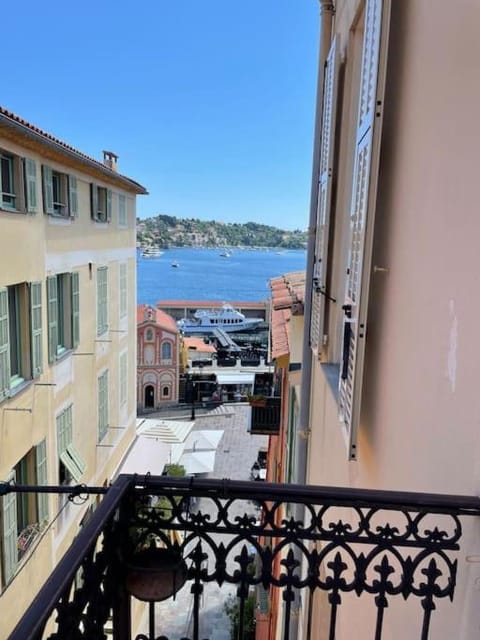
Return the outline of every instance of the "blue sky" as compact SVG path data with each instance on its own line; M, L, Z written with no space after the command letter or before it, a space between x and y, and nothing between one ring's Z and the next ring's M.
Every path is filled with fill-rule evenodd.
M47 3L25 0L20 5L9 4L2 21L11 27L2 31L2 51L10 51L9 75L3 78L2 105L95 158L101 158L102 148L118 152L120 171L145 185L151 195L138 199L138 214L141 218L160 213L228 222L246 222L251 220L286 228L306 228L308 218L318 37L318 0L138 0L134 2L102 0L73 3L51 0Z

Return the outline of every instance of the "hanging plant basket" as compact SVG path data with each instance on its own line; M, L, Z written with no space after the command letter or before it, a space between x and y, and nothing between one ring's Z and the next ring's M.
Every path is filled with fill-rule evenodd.
M162 601L174 596L185 584L187 577L187 566L179 550L154 547L138 550L127 563L126 588L129 593L140 600L150 602Z

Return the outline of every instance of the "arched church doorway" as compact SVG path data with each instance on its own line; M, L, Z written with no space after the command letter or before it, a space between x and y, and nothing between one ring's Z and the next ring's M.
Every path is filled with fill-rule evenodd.
M144 392L145 394L144 403L144 407L147 408L154 408L155 406L155 400L154 387L151 385L147 385Z

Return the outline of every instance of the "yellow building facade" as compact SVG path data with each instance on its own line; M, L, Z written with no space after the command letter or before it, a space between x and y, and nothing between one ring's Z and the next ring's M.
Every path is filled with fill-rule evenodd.
M98 162L5 110L0 111L0 479L23 485L77 485L103 486L110 482L121 459L135 436L136 398L136 257L135 253L136 195L147 193L141 185L117 172L115 154L104 152L104 162ZM0 636L5 638L96 505L96 496L72 502L65 495L17 493L1 496Z

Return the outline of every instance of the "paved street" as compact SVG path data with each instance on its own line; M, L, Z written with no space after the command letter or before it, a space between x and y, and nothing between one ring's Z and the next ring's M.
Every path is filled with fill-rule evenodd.
M210 412L196 412L195 430L225 430L216 452L214 472L205 477L224 478L239 480L249 480L252 463L256 460L259 448L267 446L268 436L250 435L247 430L250 409L248 405L238 403L230 405L223 405ZM228 594L236 592L232 585L224 585L220 588L214 583L207 583L205 587L200 610L200 637L212 640L230 640L230 622L224 612L224 604ZM191 619L193 599L187 584L177 595L175 600L156 604L156 636L163 635L172 640L179 640L185 637L191 637ZM254 505L238 505L238 514L243 515L244 509L254 514ZM207 513L211 505L210 501L200 501L198 508ZM148 634L148 616L145 616L142 632ZM209 568L213 568L214 557L211 553L208 562ZM175 412L175 417L183 417L180 412ZM162 412L161 418L173 417L166 415ZM148 417L158 417L157 413Z

